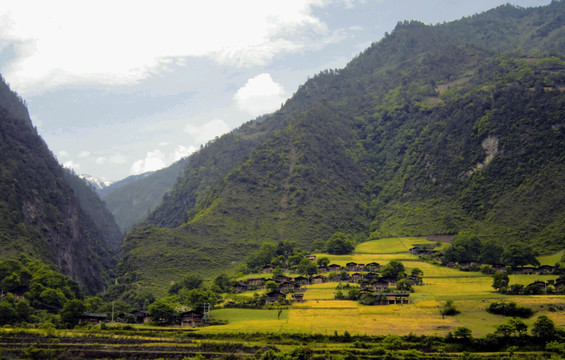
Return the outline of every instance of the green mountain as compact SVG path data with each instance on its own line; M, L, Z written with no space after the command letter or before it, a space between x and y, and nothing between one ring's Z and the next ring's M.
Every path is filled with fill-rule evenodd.
M160 204L164 196L174 185L178 177L182 174L187 162L187 158L183 158L166 168L151 173L117 187L109 192L101 195L108 209L112 214L123 233L127 232L135 225L143 221L148 215L153 210ZM118 185L117 182L110 187ZM123 180L127 181L129 177Z
M189 272L210 276L238 264L263 243L290 240L309 251L317 239L326 240L338 230L352 235L356 241L399 235L421 236L469 233L505 244L527 241L546 253L565 247L565 122L565 20L565 2L555 1L546 7L523 9L508 5L451 23L429 26L416 22L400 22L393 32L352 60L344 69L324 71L310 79L275 113L249 123L211 143L191 157L184 174L142 227L134 228L125 239L123 257L118 268L119 284L112 290L126 297L143 287L162 291L168 284Z
M1 258L19 258L21 253L48 264L77 281L85 292L92 293L103 290L113 275L122 238L115 222L93 190L75 175L63 169L58 163L33 126L23 101L0 78L0 238Z

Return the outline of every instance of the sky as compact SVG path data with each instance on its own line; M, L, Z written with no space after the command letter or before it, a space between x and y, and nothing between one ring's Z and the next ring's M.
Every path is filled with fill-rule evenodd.
M32 121L61 164L78 173L113 180L162 168L197 150L200 146L258 116L276 111L307 79L324 70L342 68L355 56L393 30L399 21L418 20L431 25L459 19L508 3L523 7L548 5L552 0L208 0L114 1L3 0L0 9L0 73L9 84L26 102Z

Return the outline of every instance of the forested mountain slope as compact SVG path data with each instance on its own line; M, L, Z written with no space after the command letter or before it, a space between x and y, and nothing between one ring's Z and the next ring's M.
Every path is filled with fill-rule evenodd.
M87 214L95 212L83 209L76 193L67 180L80 181L87 189L81 187L84 197L90 196L96 203L89 204L93 209L102 203L88 187L72 174L66 174L33 127L25 106L1 79L0 84L0 242L2 258L16 257L23 253L52 265L65 274L78 281L85 292L92 293L102 290L109 281L118 257L110 251L119 247L121 239L120 233L112 218L92 218ZM96 208L97 212L104 213L104 209Z
M209 275L235 265L265 241L291 240L308 250L315 239L327 240L336 230L351 234L358 241L386 236L471 233L503 244L527 241L547 252L565 247L565 195L562 189L565 183L565 63L563 55L565 4L557 1L546 7L525 10L508 6L448 24L429 26L416 22L399 23L396 29L351 61L345 69L322 72L301 86L279 111L259 121L254 121L215 141L192 157L183 176L148 220L147 226L134 229L127 237L119 270L121 291L128 289L127 284L157 288L191 271Z

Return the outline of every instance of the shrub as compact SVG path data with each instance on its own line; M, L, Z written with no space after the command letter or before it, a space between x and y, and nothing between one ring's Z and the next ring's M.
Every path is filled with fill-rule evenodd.
M503 302L494 302L490 304L486 311L493 314L515 317L528 318L532 316L534 312L533 309L527 307L519 306L514 302L508 302L501 301Z

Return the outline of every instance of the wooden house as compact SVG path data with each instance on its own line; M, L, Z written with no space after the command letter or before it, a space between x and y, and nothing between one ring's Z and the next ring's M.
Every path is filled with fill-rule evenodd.
M256 287L264 285L265 281L265 278L251 278L247 279L247 285L250 287Z
M320 275L318 275L313 277L313 283L316 284L321 284L325 282L326 282L327 277Z
M292 295L293 299L293 302L301 303L304 302L304 294L302 293L296 293Z
M240 281L238 281L234 286L234 290L237 292L241 292L248 291L249 287L247 283Z
M542 265L537 268L537 273L540 274L553 274L554 270L554 267L549 265Z
M148 323L150 320L149 313L146 311L139 309L131 312L131 314L134 318L136 323L140 324L144 323Z
M357 272L357 273L352 274L351 276L351 280L356 283L360 281L363 277L363 275Z
M274 267L270 265L269 265L262 267L262 273L271 273L274 269Z
M337 264L330 264L328 267L329 271L332 272L336 272L341 270L341 266Z
M281 282L283 283L279 283L279 291L283 293L285 293L290 292L290 291L295 289L295 284L291 282Z
M365 265L365 269L369 271L378 271L380 268L380 264L376 262L372 262Z
M319 273L327 273L329 271L328 267L322 266L321 265L318 269Z
M529 275L534 274L534 269L532 268L523 268L521 272L523 274Z
M280 298L284 299L286 296L279 291L274 291L269 293L268 294L267 292L265 301L268 305L268 303L276 303Z
M99 323L106 322L107 320L107 316L106 314L98 313L89 313L83 312L79 321L83 324Z
M284 275L278 275L273 279L275 282L280 284L281 283L290 282L293 280L289 277Z
M306 277L302 276L298 276L293 279L293 281L295 284L304 285L308 285L309 281L310 280Z
M357 263L354 262L350 262L346 264L346 267L347 271L357 271Z
M389 305L392 304L408 304L409 302L409 293L386 293L385 295Z
M389 286L389 283L386 281L379 280L374 282L371 285L373 289L377 292L381 292L386 290Z
M203 325L204 321L204 314L199 312L194 311L190 310L192 311L185 312L179 315L179 318L181 326L186 327L195 327Z

